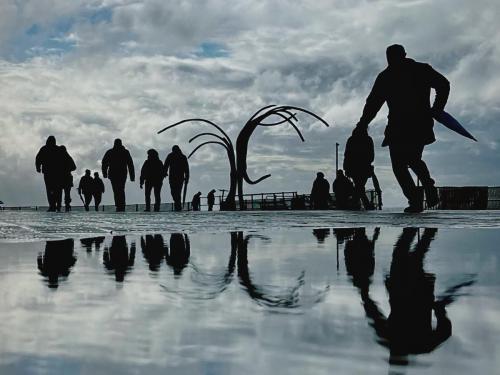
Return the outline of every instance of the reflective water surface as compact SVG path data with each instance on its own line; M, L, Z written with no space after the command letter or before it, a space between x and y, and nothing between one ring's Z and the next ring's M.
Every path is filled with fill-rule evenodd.
M500 284L498 247L500 236L499 229L403 228L374 226L353 228L299 228L275 230L255 230L206 233L162 232L140 235L117 235L23 243L0 243L0 373L68 374L149 373L212 374L345 374L496 373L500 363Z

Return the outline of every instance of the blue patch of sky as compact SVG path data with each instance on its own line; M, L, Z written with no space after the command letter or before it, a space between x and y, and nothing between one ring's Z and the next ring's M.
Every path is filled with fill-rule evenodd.
M4 50L4 56L0 56L9 60L20 61L38 56L54 54L61 55L72 51L76 46L76 41L66 38L76 23L89 23L93 25L110 22L112 17L112 8L106 7L92 9L87 9L78 14L60 18L51 24L43 25L35 23L26 29L24 33L15 37Z
M220 43L212 42L207 41L200 44L196 52L196 56L202 58L212 58L227 57L230 55L229 51L226 46Z

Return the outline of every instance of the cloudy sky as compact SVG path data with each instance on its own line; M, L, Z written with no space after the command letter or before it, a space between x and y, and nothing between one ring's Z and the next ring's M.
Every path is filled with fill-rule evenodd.
M43 178L34 171L34 156L49 134L54 134L60 144L65 144L77 163L79 176L86 168L99 169L102 156L116 137L120 137L131 152L137 169L141 167L147 148L156 147L163 159L174 143L188 153L195 147L187 140L205 127L196 124L158 135L157 131L166 125L189 117L202 117L217 122L235 139L241 127L256 109L267 104L286 104L302 106L319 114L333 126L326 128L306 116L301 116L299 125L307 142L301 143L291 127L258 129L251 140L249 167L253 178L271 172L272 177L246 191L291 191L308 192L316 172L321 169L332 179L335 166L335 142L340 142L342 150L348 134L359 118L365 99L378 72L385 67L385 47L393 43L404 44L410 57L430 63L451 81L451 93L447 108L478 138L477 144L436 125L437 142L426 149L425 157L439 185L500 185L500 158L498 148L500 137L500 33L498 27L500 4L497 0L386 1L222 0L175 1L161 0L3 0L0 4L0 198L9 205L45 204ZM224 151L210 145L191 158L192 172L190 194L228 187L228 167ZM380 147L387 112L383 109L372 124L370 131L377 145L376 167L388 205L404 205L402 195L391 172L387 149ZM143 198L137 184L128 184L128 202L140 202ZM165 188L163 200L171 198ZM104 201L110 202L109 190Z

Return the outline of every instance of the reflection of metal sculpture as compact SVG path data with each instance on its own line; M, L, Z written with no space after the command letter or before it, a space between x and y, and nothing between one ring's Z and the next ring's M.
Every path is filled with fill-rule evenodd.
M300 131L294 122L298 122L295 111L305 113L318 120L328 127L328 123L320 117L312 112L302 108L293 106L280 106L270 105L261 108L248 120L241 130L237 138L236 145L236 153L230 138L218 125L206 119L196 118L183 120L164 128L157 133L159 134L167 130L187 122L201 122L216 128L223 136L210 132L204 132L196 135L189 140L190 143L196 139L203 137L212 137L212 139L199 144L189 155L190 158L197 150L206 145L215 144L225 147L230 165L230 188L226 200L221 203L221 210L234 210L236 207L235 203L236 185L238 188L238 196L240 209L245 209L243 197L243 180L252 185L258 183L272 175L268 174L253 181L248 175L247 168L247 161L248 143L250 138L257 126L275 126L288 123L293 127L302 141L305 141ZM272 116L281 118L274 122L266 123L265 120Z
M218 140L213 140L206 141L200 144L189 154L188 159L198 150L205 145L214 144L220 145L226 149L227 154L230 167L230 188L225 201L221 202L221 209L228 210L235 210L235 200L237 179L236 162L234 148L230 138L219 126L209 120L198 118L184 120L171 125L159 131L158 134L159 134L167 130L187 122L201 122L216 128L222 135L221 136L211 132L204 132L196 135L189 140L190 143L200 137L205 137L209 136Z

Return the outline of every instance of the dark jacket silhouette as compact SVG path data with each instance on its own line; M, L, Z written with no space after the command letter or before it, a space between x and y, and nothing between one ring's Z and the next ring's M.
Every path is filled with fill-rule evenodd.
M43 173L49 207L48 211L53 211L60 210L62 195L61 160L63 160L63 153L60 147L56 145L56 140L54 136L49 136L46 141L46 145L42 146L36 156L35 161L36 169L38 173Z
M324 178L324 174L321 172L317 172L317 177L313 183L313 184L310 196L312 208L315 209L327 209L330 199L330 185L326 179Z
M141 168L140 183L141 189L145 183L145 193L146 211L150 211L151 199L151 192L154 188L155 202L154 210L159 212L161 201L161 190L165 173L163 163L159 158L158 151L151 149L147 151L148 157Z
M354 190L357 201L361 200L365 209L373 209L374 207L372 203L368 200L365 189L368 178L373 177L374 171L372 164L374 160L374 146L372 138L370 137L365 129L357 128L348 139L345 150L343 167L345 172L348 177L351 177L354 183Z
M182 209L182 202L181 197L183 185L189 183L189 166L187 158L181 151L179 147L177 145L173 146L172 151L167 157L164 164L165 173L169 176L169 181L172 197L174 201L175 209L178 211Z
M61 182L64 193L64 199L66 211L71 211L71 189L74 185L72 172L76 170L76 164L64 145L61 145L60 174Z
M133 162L130 153L122 144L121 139L116 139L114 143L114 147L106 152L102 160L102 173L104 178L110 178L114 195L116 210L119 211L124 211L126 203L125 198L125 184L127 176L127 169L130 176L130 180L134 182L135 176L135 172Z
M213 189L208 193L207 198L208 211L212 211L215 203L215 194L216 190Z
M422 183L425 190L428 205L433 206L439 202L434 182L422 157L424 146L435 141L433 129L433 115L442 112L448 99L450 87L448 80L429 65L406 58L406 53L402 45L393 45L387 48L387 55L388 67L379 74L368 97L361 117L357 127L365 129L377 113L383 104L387 103L389 109L388 122L385 132L385 138L382 145L389 147L393 171L403 191L409 202L406 212L419 212L423 210L422 198L408 170L409 167L414 171ZM435 89L436 95L434 102L431 107L430 99L431 89Z
M80 195L83 194L84 204L85 210L88 211L89 209L89 205L92 199L94 192L95 187L94 184L94 180L91 175L91 171L87 169L84 176L81 177L78 188L78 192Z
M351 181L344 175L343 170L338 170L336 177L332 185L332 189L335 196L336 207L339 209L348 209L351 205L350 201L352 196L354 192L354 187Z
M165 257L168 253L168 247L164 244L164 240L162 235L157 234L153 235L147 235L144 237L141 236L141 247L144 257L148 263L150 271L156 272L160 270L159 269Z
M98 171L94 173L93 184L93 193L95 208L97 212L102 199L102 195L105 191L105 187L104 184L102 180L99 176L99 175Z
M133 242L129 251L128 245L125 236L113 236L110 248L105 248L103 255L103 262L105 267L109 272L114 274L116 282L123 282L125 277L133 268L135 259L135 242Z
M195 194L192 199L192 210L195 211L200 211L201 199L201 192L199 192Z

